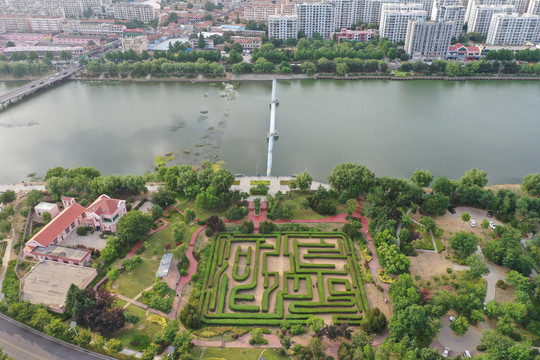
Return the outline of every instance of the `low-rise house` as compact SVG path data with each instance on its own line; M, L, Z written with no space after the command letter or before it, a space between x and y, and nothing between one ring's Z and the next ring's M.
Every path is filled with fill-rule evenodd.
M116 232L116 228L119 218L127 212L125 202L125 200L112 199L106 195L100 195L85 211L85 217L84 224L92 228L97 231L107 231Z
M59 213L60 211L57 204L56 203L40 202L39 204L34 207L34 209L36 213L39 217L42 217L45 212L47 212L51 215L51 219L55 218Z
M479 60L482 54L482 47L478 46L466 46L460 43L456 44L451 46L450 45L448 55L448 59L463 60Z
M32 250L31 255L35 260L45 260L79 266L87 266L91 261L91 250L79 248L74 248L52 245L45 247L38 246Z
M260 37L251 37L235 36L231 36L230 39L232 41L238 43L242 45L243 50L252 50L261 46L262 46L262 38Z
M350 30L343 28L340 32L336 32L335 35L338 42L345 41L343 40L350 41L367 42L377 34L376 30L371 29L361 30Z

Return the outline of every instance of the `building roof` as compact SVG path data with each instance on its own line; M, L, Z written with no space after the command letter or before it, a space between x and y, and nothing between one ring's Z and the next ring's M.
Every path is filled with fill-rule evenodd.
M36 241L44 247L48 246L50 244L57 238L59 234L71 225L77 218L83 214L85 210L82 206L77 203L72 204L72 205L65 209L43 228L33 237L30 240Z
M37 254L47 256L56 257L77 262L82 262L91 252L91 250L76 248L65 247L63 246L50 245L46 247L39 246L32 250L32 254Z
M104 215L108 215L110 216L115 213L118 209L120 203L125 200L111 199L106 195L102 195L96 199L91 205L87 207L86 212L93 213L100 217Z
M173 253L165 253L162 258L160 264L160 265L155 276L160 278L165 277L168 275L169 269L172 262Z
M60 308L64 306L67 293L71 285L74 284L79 287L87 285L97 274L97 270L90 267L86 267L71 265L48 261L38 263L35 267L33 267L30 271L21 281L20 290L20 299L23 301L29 301L35 304L44 304L51 307Z
M65 201L69 202L75 200L75 198L71 197L64 196L60 199L63 201Z
M36 210L38 210L49 211L57 207L57 204L53 203L43 202L41 202L33 208Z

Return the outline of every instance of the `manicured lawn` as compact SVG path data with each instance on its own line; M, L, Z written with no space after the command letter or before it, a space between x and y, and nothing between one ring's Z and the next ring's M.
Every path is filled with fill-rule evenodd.
M233 185L240 185L240 180L234 180L233 183Z
M125 310L140 317L142 319L136 324L130 324L126 323L130 328L125 328L115 333L114 337L121 341L125 347L130 347L130 343L136 335L145 334L149 336L152 340L153 335L162 331L162 327L160 325L152 323L146 319L146 315L144 311L131 305Z
M196 217L200 219L205 219L212 215L217 215L221 217L224 215L224 211L205 210L197 208L195 204L194 200L190 200L176 206L179 210L183 211L187 208L190 208L196 211Z
M437 252L440 253L444 250L445 250L445 246L438 237L435 237L435 241L437 248Z
M290 183L290 181L288 180L280 180L280 185L289 185Z
M254 360L259 359L259 355L264 351L263 355L261 356L269 360L289 359L289 357L279 357L275 351L271 349L253 349L249 348L245 349L241 348L225 348L207 347L204 355L203 359L212 358L223 358L227 360Z
M310 208L306 210L300 209L300 200L307 198L308 195L302 194L296 192L291 196L291 200L296 204L296 208L293 211L293 219L324 219L331 216L333 215L322 215L316 212ZM342 213L346 212L346 205L342 204L341 205L337 199L329 199L330 202L336 206L336 215Z
M250 185L270 185L270 181L268 180L251 180L250 183Z

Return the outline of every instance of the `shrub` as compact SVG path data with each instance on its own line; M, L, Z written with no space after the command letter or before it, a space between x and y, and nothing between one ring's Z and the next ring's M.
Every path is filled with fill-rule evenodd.
M213 236L214 230L210 227L207 226L205 229L205 234L208 238L209 237Z
M126 259L122 261L121 265L128 271L132 270L138 266L142 261L141 257L139 256L133 256L132 258Z
M142 254L146 249L147 248L143 245L140 246L140 247L135 250L135 254L138 255Z
M138 323L140 320L139 316L132 314L128 312L126 312L125 311L124 316L127 322L134 324Z
M164 317L154 314L150 316L149 321L152 323L154 323L164 327L167 325L167 321Z
M87 234L88 228L86 227L81 226L76 229L76 233L80 236L85 236Z
M504 280L500 279L498 281L497 279L496 285L497 287L502 289L505 290L506 288L506 286Z
M477 346L476 349L478 351L485 351L487 350L487 346L485 345L481 344Z
M269 188L269 186L264 184L259 184L255 186L250 188L250 194L253 195L267 195Z
M151 343L149 336L145 334L137 334L130 343L134 349L141 351L143 351L150 346L150 341Z
M295 324L291 326L291 330L290 330L292 335L299 335L305 333L305 326L301 324Z
M247 207L242 206L240 207L237 206L233 206L228 208L225 214L226 218L232 221L240 220L243 218L247 215L249 211Z
M259 225L259 232L262 234L267 234L272 232L275 230L276 226L274 223L266 221L262 221Z

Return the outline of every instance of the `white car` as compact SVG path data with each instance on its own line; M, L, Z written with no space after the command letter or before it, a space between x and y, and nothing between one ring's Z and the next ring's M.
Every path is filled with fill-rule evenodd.
M441 357L448 358L450 350L448 347L445 347L444 350L441 355L443 356Z
M489 226L493 229L497 228L496 227L496 225L492 222L494 221L490 221Z
M449 318L450 322L454 322L455 321L455 317L454 316L450 316Z
M471 221L470 225L471 223L471 227L476 227L476 221L475 220L471 220Z
M467 350L465 350L463 355L464 355L465 358L472 358L472 357L469 351Z

